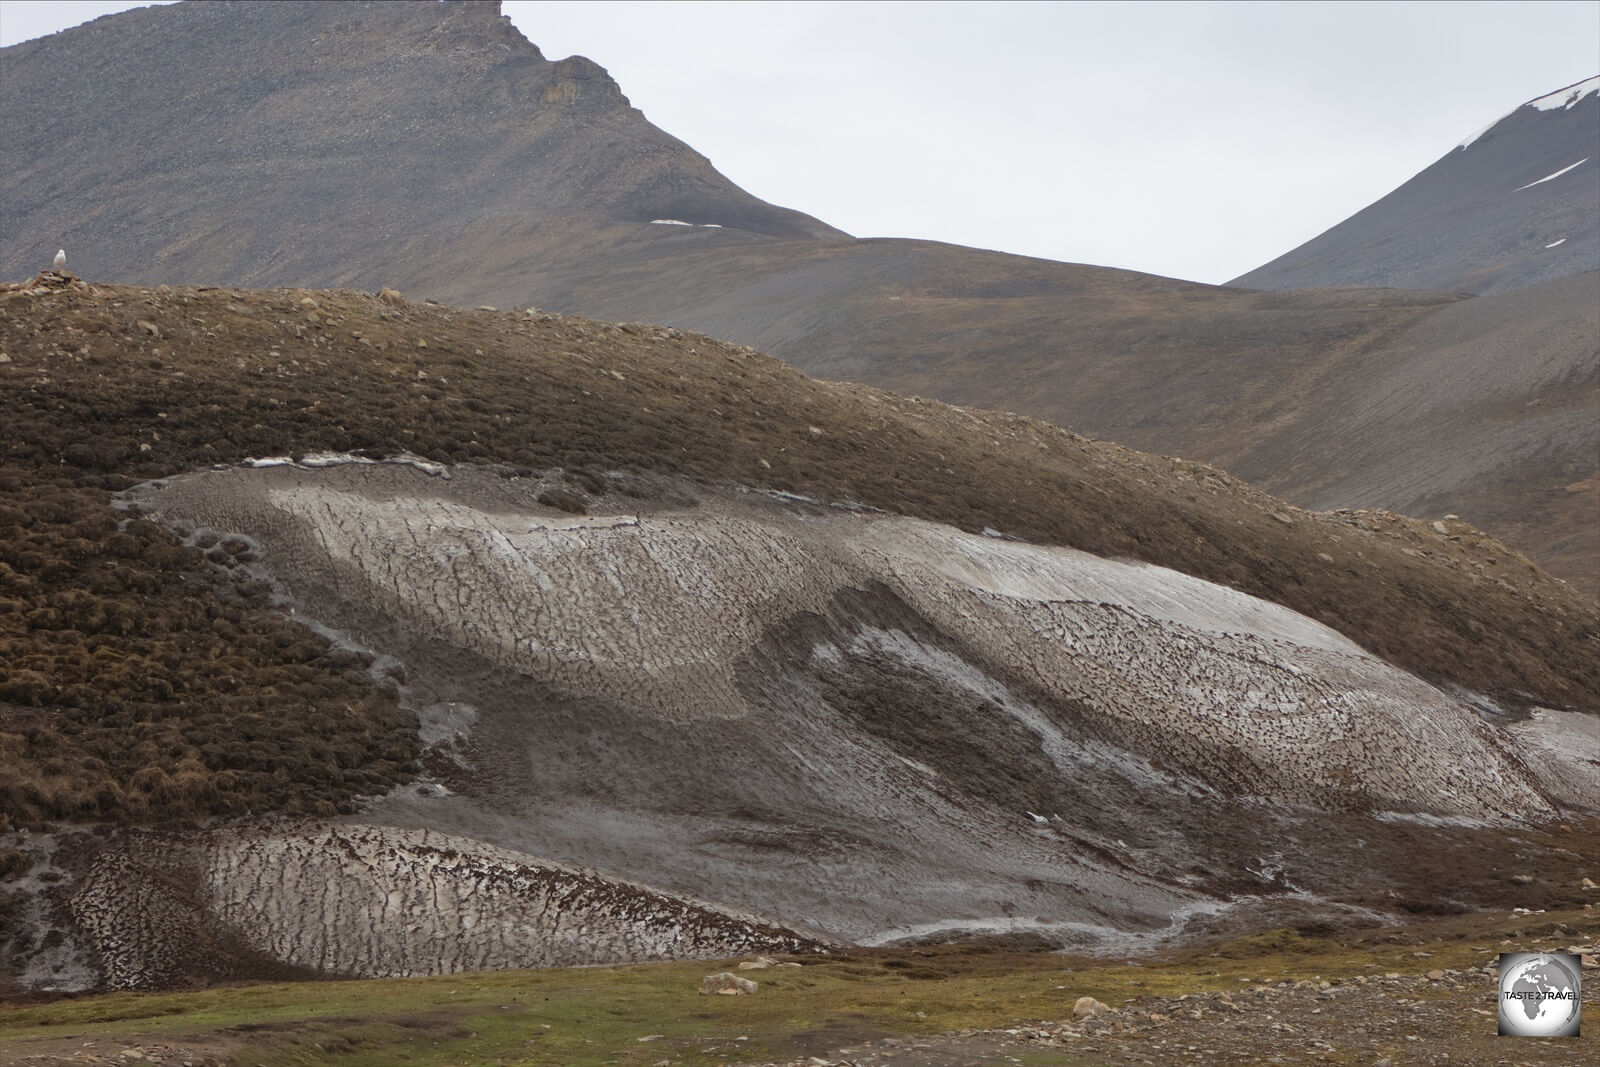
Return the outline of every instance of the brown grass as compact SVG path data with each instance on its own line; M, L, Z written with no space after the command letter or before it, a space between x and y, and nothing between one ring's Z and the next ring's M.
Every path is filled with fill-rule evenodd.
M1589 708L1600 706L1600 610L1486 536L1457 523L1446 533L1385 513L1313 517L1207 467L1096 442L1028 418L958 409L861 387L811 381L772 358L676 330L414 304L393 308L364 293L85 286L75 281L47 290L0 290L0 387L7 404L0 430L0 748L10 769L0 810L15 820L335 808L396 779L414 752L404 716L346 655L271 611L267 591L236 566L240 544L185 548L168 532L142 520L120 521L108 506L111 491L206 464L312 451L413 452L438 461L498 464L515 471L564 469L571 489L550 501L569 510L603 488L602 471L641 470L795 491L1165 565L1283 603L1323 621L1401 667L1484 691Z

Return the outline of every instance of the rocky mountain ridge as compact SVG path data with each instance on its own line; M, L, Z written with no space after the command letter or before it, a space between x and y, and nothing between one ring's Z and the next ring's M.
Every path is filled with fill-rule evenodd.
M1476 293L1502 293L1600 268L1600 82L1597 76L1531 100L1466 139L1448 154L1385 197L1308 242L1233 280L1230 285L1267 289L1352 285L1458 290Z

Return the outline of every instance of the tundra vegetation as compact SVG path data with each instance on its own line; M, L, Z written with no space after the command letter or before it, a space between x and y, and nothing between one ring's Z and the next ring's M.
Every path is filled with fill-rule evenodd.
M114 994L14 1005L0 1020L0 1057L17 1062L65 1063L89 1053L115 1063L126 1049L163 1062L252 1065L529 1064L573 1066L609 1064L1006 1063L1046 1065L1176 1062L1236 1065L1280 1063L1301 1053L1322 1063L1489 1063L1504 1056L1504 1040L1495 1034L1492 964L1503 940L1558 949L1600 940L1600 911L1575 902L1576 858L1540 878L1527 899L1566 904L1537 915L1498 913L1426 919L1401 928L1287 928L1195 946L1166 957L1135 962L1097 960L1029 950L1015 941L855 950L825 956L778 957L802 965L739 972L736 961L661 963L623 967L486 972L419 979L245 985L149 994ZM700 996L701 976L729 968L758 982L755 996ZM1579 1065L1592 1051L1583 1040L1542 1042L1540 1062ZM1113 1010L1089 1020L1075 1019L1071 1009L1087 995Z
M1514 700L1593 709L1600 701L1600 607L1462 522L1425 524L1383 512L1303 513L1203 464L1136 452L1020 416L963 409L852 385L814 381L759 353L668 328L602 323L538 312L468 311L347 291L91 286L67 276L0 290L0 381L8 406L0 431L0 746L9 772L0 790L0 825L37 827L61 820L156 822L240 814L337 812L406 778L417 750L412 720L368 663L272 609L272 591L250 572L251 545L236 538L181 540L173 531L112 507L117 491L200 466L325 452L491 465L509 477L561 471L554 505L581 511L584 495L607 492L606 472L658 473L796 492L1168 566L1278 602L1323 622L1404 669Z

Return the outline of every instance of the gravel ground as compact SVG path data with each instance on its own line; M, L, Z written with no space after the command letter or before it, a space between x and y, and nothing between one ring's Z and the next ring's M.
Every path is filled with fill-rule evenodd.
M1590 1065L1600 1062L1600 985L1590 956L1584 969L1591 978L1582 992L1590 1027L1579 1039L1529 1039L1497 1036L1494 962L1481 969L1372 974L1338 981L1242 982L1238 990L1132 1000L1089 1017L1012 1028L882 1040L838 1049L830 1056L791 1061L781 1067L863 1067L886 1064L912 1064L928 1067L1029 1063L1164 1065L1330 1064L1398 1067L1411 1064Z

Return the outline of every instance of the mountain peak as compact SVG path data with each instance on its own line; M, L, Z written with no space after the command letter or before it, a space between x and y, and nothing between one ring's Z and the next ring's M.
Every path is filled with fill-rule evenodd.
M1539 111L1570 110L1588 96L1600 94L1600 76L1595 76L1529 101L1478 130L1458 145L1457 149L1466 149L1505 120L1513 117L1523 110L1531 108Z
M1600 268L1600 188L1593 165L1581 166L1600 155L1600 76L1531 99L1476 133L1393 192L1315 238L1229 283L1250 288L1279 289L1358 285L1490 293L1508 291Z
M553 63L549 71L556 77L545 90L543 100L547 103L569 103L590 95L598 102L623 107L632 106L618 84L603 67L586 57L574 55Z
M504 239L508 227L547 229L581 219L587 227L646 225L655 217L720 223L724 238L834 238L843 234L811 217L763 202L734 185L696 151L647 122L602 67L581 55L551 62L493 4L420 2L303 2L186 4L140 9L5 49L7 87L52 101L48 113L15 107L0 115L0 166L11 179L0 200L7 233L37 235L49 248L11 241L0 255L0 274L20 277L61 245L86 250L76 264L100 278L171 283L229 277L264 284L377 285L392 279L396 239L431 250ZM111 203L105 190L123 182Z

